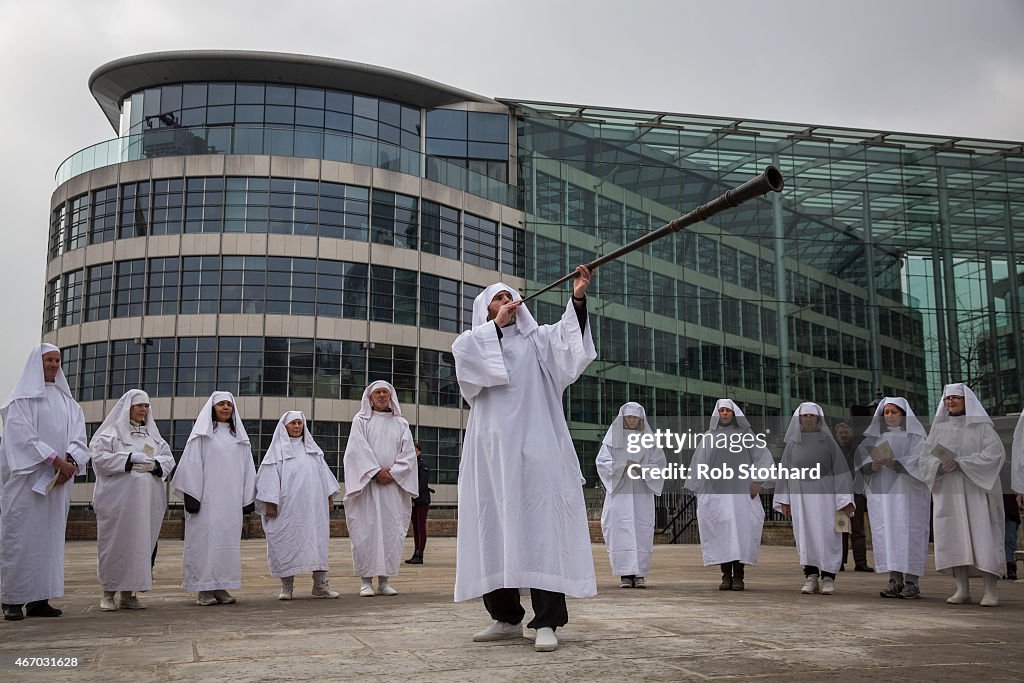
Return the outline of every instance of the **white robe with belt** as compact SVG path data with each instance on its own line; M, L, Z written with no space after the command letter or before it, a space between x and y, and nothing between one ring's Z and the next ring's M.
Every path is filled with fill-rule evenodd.
M268 559L272 577L276 578L289 577L310 572L328 570L328 550L330 530L329 498L339 491L338 481L331 472L320 452L308 453L301 438L290 438L285 447L291 455L272 463L262 462L256 477L256 512L260 514L267 541ZM266 503L277 505L277 516L273 518L266 517Z
M536 588L577 597L595 596L596 583L580 465L563 413L562 394L596 356L589 323L582 332L571 300L558 324L541 326L524 335L515 324L501 329L504 337L499 340L494 323L483 323L457 337L452 347L460 389L471 406L460 463L455 601L469 600L500 588Z
M183 568L183 589L192 592L241 588L241 557L240 546L243 508L255 499L255 468L250 446L247 442L240 442L230 434L227 425L222 423L209 437L197 436L187 443L172 480L172 489L180 496L187 494L200 501L200 511L196 514L185 512L185 534Z
M157 543L167 503L165 480L176 466L169 446L161 438L156 445L154 458L160 465L163 475L158 478L147 472L124 471L131 453L142 453L145 443L156 441L141 435L132 435L126 443L115 435L103 435L93 439L91 446L93 467L97 478L92 502L97 521L98 578L104 591L149 591L152 587L152 555Z
M403 550L403 541L407 533L411 516L412 498L419 494L418 473L414 442L406 419L388 412L373 412L368 419L357 415L353 422L344 457L345 487L344 508L352 549L353 568L359 577L394 576L399 572ZM379 484L371 478L383 467L389 467L394 483Z
M1001 576L1006 566L1004 546L1005 518L999 474L1005 457L1005 450L992 424L987 421L967 422L965 417L949 417L932 426L924 448L927 454L937 442L955 453L958 470L948 473L941 472L939 459L928 455L920 458L920 478L931 488L933 503L934 545L936 567L940 572L958 566L969 566L976 577L982 572Z
M20 604L64 596L64 550L66 525L74 480L53 488L46 496L32 491L38 480L51 478L55 473L52 464L44 460L55 452L60 459L69 452L78 464L78 474L84 474L90 455L87 445L84 416L79 404L53 384L47 384L42 398L16 398L3 410L4 430L0 453L0 589L3 604Z
M655 509L654 498L661 493L664 483L663 479L643 478L631 478L626 470L628 463L633 462L643 467L665 468L666 459L662 450L657 448L645 449L643 453L631 455L624 449L618 449L603 443L596 460L596 468L606 491L601 520L602 530L609 555L613 576L648 576L653 547L655 520Z

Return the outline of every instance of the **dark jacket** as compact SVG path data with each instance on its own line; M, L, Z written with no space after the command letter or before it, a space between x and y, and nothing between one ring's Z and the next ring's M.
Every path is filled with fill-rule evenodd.
M431 501L430 494L434 491L429 486L429 468L424 457L417 457L418 466L419 488L419 496L413 499L413 505L430 505Z

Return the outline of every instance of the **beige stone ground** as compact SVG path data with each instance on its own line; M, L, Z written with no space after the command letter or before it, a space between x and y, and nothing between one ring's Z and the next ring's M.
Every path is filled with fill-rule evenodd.
M879 599L882 577L861 573L840 573L835 597L800 595L802 579L793 547L764 547L760 565L748 571L747 592L719 593L717 573L701 566L696 546L656 546L649 590L621 590L609 572L604 545L592 546L599 577L597 599L569 601L570 625L558 631L563 647L554 653L535 653L527 640L490 644L471 643L471 634L489 623L480 601L453 604L454 538L430 539L426 565L405 566L393 583L401 593L395 597L357 598L358 580L351 575L348 539L332 539L333 586L344 594L338 601L309 598L309 578L296 579L296 599L287 604L276 600L278 583L268 575L263 540L243 540L244 586L235 605L200 608L180 589L181 541L161 541L154 591L144 596L145 611L104 613L98 610L94 541L70 542L67 547L67 596L52 602L66 611L63 618L0 622L0 680L183 681L365 680L382 681L515 681L756 679L796 681L931 680L1024 681L1024 583L1001 583L1001 607L947 606L943 600L954 588L951 577L929 575L922 582L925 599L911 602ZM16 656L78 657L81 665L73 671L14 667ZM980 580L974 580L975 598L981 597Z

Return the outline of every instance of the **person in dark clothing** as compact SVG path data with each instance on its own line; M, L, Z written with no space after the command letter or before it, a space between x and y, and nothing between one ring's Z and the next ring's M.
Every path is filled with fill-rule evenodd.
M414 552L411 558L406 560L406 564L422 564L427 537L426 523L431 500L430 494L435 492L429 485L429 468L422 455L421 445L416 441L415 448L417 457L419 484L419 496L413 499L412 520L414 539Z
M855 571L864 572L874 572L873 568L867 564L867 558L865 524L865 515L867 508L867 499L864 493L854 493L855 510L851 520L851 532L842 534L843 559L840 571L844 571L850 547L852 545L855 567ZM843 422L836 425L835 432L835 439L846 460L852 475L854 471L854 455L858 445L854 439L854 429L848 424Z

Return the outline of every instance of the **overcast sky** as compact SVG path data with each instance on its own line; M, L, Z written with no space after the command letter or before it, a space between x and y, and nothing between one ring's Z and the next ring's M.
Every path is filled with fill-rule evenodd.
M40 340L49 200L57 167L69 154L116 135L87 90L88 74L103 63L132 54L181 49L241 49L301 53L363 62L405 71L487 96L1009 140L1024 141L1024 0L777 0L695 0L610 2L606 0L487 0L239 1L152 3L99 0L0 1L0 61L4 66L0 127L3 132L0 271L4 328L0 341L0 398L13 388L29 348Z

